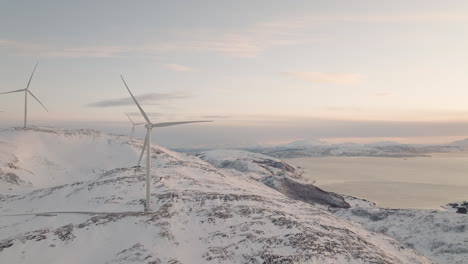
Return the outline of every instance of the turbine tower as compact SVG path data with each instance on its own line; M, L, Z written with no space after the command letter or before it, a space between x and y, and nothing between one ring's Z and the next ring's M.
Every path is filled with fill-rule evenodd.
M143 125L145 123L136 123L132 120L128 114L127 112L126 115L127 116L129 120L132 124L133 125L132 128L130 135L132 138L134 135L135 126L139 125Z
M132 93L129 88L124 79L121 74L121 78L124 84L142 115L147 122L145 126L147 129L147 131L142 151L138 163L138 167L146 148L146 160L147 158L146 167L146 198L145 211L151 211L151 136L152 128L159 127L164 127L183 124L191 123L212 122L212 121L203 120L201 121L185 121L173 122L157 123L153 124L148 117Z
M33 77L36 69L38 65L38 63L37 62L32 73L30 77L26 88L24 89L17 90L8 92L0 93L1 94L7 94L11 93L22 92L24 91L25 95L24 114L24 128L26 128L27 124L27 104L28 94L30 94L44 109L48 112L47 108L42 104L39 100L29 89L30 84Z

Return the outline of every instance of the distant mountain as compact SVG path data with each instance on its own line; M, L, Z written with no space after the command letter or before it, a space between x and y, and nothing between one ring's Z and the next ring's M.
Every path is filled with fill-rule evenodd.
M315 145L313 144L302 144L299 142L294 142L290 144L276 146L274 147L253 148L248 150L277 158L287 159L288 158L313 157L338 156L361 156L384 157L416 157L429 156L430 153L443 152L451 152L468 151L468 141L453 143L445 145L431 145L409 144L403 144L395 142L387 141L368 144L346 143L332 144L328 144L321 142Z
M283 145L277 146L280 147L286 148L297 147L308 147L320 145L325 145L329 143L323 141L317 140L297 140L299 141L294 141Z
M468 147L468 137L467 139L459 140L460 141L455 141L449 144L449 145L454 146Z
M426 156L425 152L421 152L416 148L404 145L398 145L378 146L358 144L339 144L323 145L304 147L300 147L285 149L270 148L258 149L252 150L259 153L278 158L284 158L314 157L335 156L363 156L386 157L407 157Z
M361 226L329 213L324 206L312 201L303 202L307 197L287 197L293 187L297 187L299 195L304 185L295 169L277 160L254 154L219 152L203 153L204 159L225 167L218 168L194 156L188 156L153 145L151 149L153 164L153 212L143 212L145 181L144 168L134 168L143 141L122 136L109 135L89 130L72 131L55 129L33 128L29 129L16 129L0 132L0 167L2 176L0 202L0 263L320 263L432 263L431 261L393 239L381 234L367 231ZM286 195L260 180L273 177L273 184L286 182ZM246 159L238 163L229 163L243 157Z
M365 144L365 145L375 147L382 147L395 146L402 145L402 144L397 142L391 141L379 141L381 142L377 142Z

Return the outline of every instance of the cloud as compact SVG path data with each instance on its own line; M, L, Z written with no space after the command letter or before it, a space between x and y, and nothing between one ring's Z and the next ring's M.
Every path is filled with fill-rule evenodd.
M165 64L166 68L173 71L184 72L191 72L196 71L192 68L184 65L176 64Z
M98 46L96 47L74 48L67 48L52 50L45 50L42 54L43 56L54 57L79 58L87 57L96 58L108 58L119 57L128 52L132 51L132 47L118 46Z
M163 42L158 42L139 45L106 45L75 47L60 47L41 44L20 42L13 40L0 39L0 48L9 50L18 55L31 55L49 57L84 58L109 58L125 56L129 53L144 55L153 54L166 54L172 52L207 52L217 53L224 56L240 58L255 58L267 50L279 46L308 44L317 40L317 36L312 34L311 30L324 25L339 23L433 23L468 22L468 15L461 13L452 12L422 13L416 13L389 15L385 14L369 15L327 15L294 17L257 23L243 29L226 33L214 30L207 30L203 32L179 33L178 40L170 40Z
M144 112L150 117L156 117L173 116L171 115L166 113L154 112ZM129 116L136 117L142 117L141 113L139 112L129 112L127 113Z
M238 34L221 34L220 37L214 38L207 36L203 36L197 40L188 39L184 41L175 41L132 46L116 45L91 46L83 47L57 47L46 45L26 43L10 40L0 40L0 49L5 49L16 55L30 55L46 57L83 58L107 58L122 57L129 53L149 55L147 54L166 54L172 52L214 52L228 57L251 58L258 56L265 48L260 46L261 40L254 39L250 36Z
M370 15L328 15L306 16L282 19L259 23L257 27L266 29L269 28L282 32L283 31L295 31L315 27L322 24L341 22L346 23L350 22L363 23L433 23L467 22L468 20L468 15L461 13L446 13L439 12L435 13L418 13L404 14L388 15L384 14Z
M315 83L330 84L346 85L347 84L355 84L361 81L364 75L353 73L334 73L312 72L285 72L285 76L286 75L293 78L307 80Z
M231 116L223 115L204 115L206 116L201 116L201 118L205 118L220 119L224 119L231 118Z
M391 93L378 93L374 94L374 96L390 96L393 94Z
M137 96L135 96L140 104L153 105L159 105L161 101L165 101L179 99L183 99L193 97L187 93L179 92L173 93L152 93L144 94ZM104 100L88 104L87 107L104 107L125 106L129 106L135 104L129 96L124 98L107 100Z
M0 49L4 49L7 50L16 55L21 55L36 54L41 51L45 49L45 47L41 45L30 43L26 43L13 40L4 39L0 39Z
M85 57L94 58L106 58L119 57L128 52L135 50L135 47L110 45L99 46L83 47L78 48L76 47L53 47L51 46L38 44L21 42L13 40L0 39L0 48L8 50L17 55L31 55L45 57L47 57L81 58Z
M364 110L358 107L327 107L326 110L334 112L364 112Z
M265 48L260 47L259 43L260 42L250 36L242 34L222 34L218 37L214 38L208 36L214 34L208 34L205 36L197 36L198 40L191 40L172 42L160 43L143 47L144 50L150 50L160 52L214 52L231 57L250 58L255 57Z

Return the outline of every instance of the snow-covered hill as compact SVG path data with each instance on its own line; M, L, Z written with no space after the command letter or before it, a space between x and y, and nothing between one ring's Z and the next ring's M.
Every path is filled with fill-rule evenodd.
M72 131L36 128L26 130L14 129L0 132L0 167L2 175L0 202L0 263L433 263L424 257L386 236L367 231L360 225L342 219L324 210L322 206L291 199L261 182L254 177L219 169L196 157L177 153L152 145L153 173L153 212L142 213L144 192L144 169L134 167L142 142L128 137L108 135L93 131Z
M102 173L115 168L116 163L123 167L129 167L134 165L134 159L139 155L137 147L140 141L134 141L122 136L110 136L97 131L89 130L79 130L75 131L63 130L42 127L29 129L9 129L1 132L0 143L0 182L11 184L0 184L0 188L7 187L15 189L19 187L42 188L91 179ZM9 181L8 177L16 179L18 183ZM10 176L5 178L5 174Z
M442 207L445 208L447 210L462 214L468 214L468 201L462 201L458 202L453 202L448 204Z
M296 200L300 200L312 204L317 203L327 206L343 208L349 208L349 204L341 196L334 193L327 192L313 185L310 180L302 176L302 171L287 163L271 157L256 153L239 150L214 150L200 153L196 155L216 167L235 175L241 175L250 177L282 193L288 197Z
M407 246L416 250L422 253L438 263L445 264L468 264L468 215L456 213L455 209L448 205L451 210L445 211L439 210L397 209L379 208L373 203L351 197L346 197L347 202L351 204L351 208L345 210L335 209L335 214L344 218L361 223L370 231L383 233L396 239ZM456 203L458 208L464 203Z

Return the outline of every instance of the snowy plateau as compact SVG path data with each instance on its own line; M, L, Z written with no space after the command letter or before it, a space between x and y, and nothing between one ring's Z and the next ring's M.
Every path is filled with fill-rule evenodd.
M244 151L216 150L190 155L174 152L152 144L152 167L153 211L143 212L145 189L145 169L135 167L142 145L142 140L88 130L67 130L34 127L26 129L8 129L0 132L0 263L319 263L467 263L468 255L467 216L450 211L396 210L378 208L368 202L323 191L301 177L301 172L292 166L275 158Z

